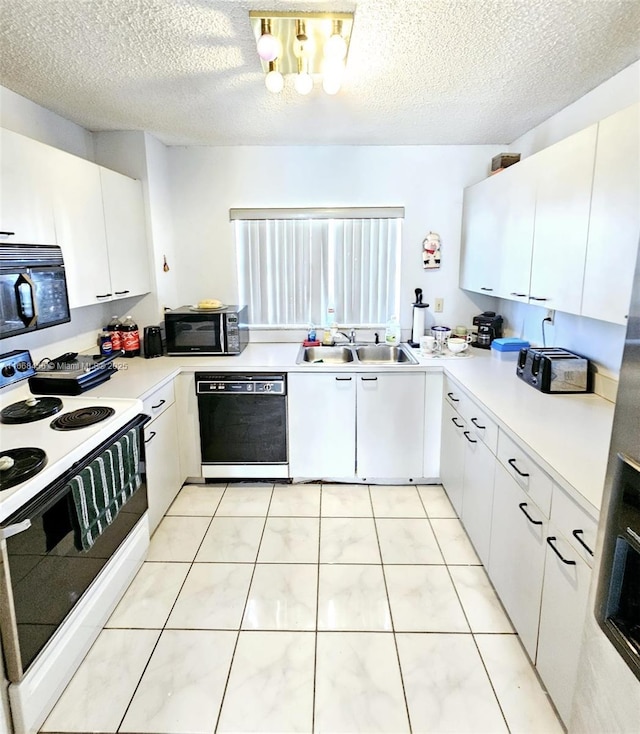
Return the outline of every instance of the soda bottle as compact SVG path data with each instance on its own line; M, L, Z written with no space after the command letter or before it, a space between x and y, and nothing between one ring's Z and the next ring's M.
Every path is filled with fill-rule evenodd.
M124 349L124 357L132 357L139 356L140 352L140 340L138 327L131 315L128 315L122 322L120 326L121 344L121 349Z
M109 322L105 329L111 336L112 346L112 351L118 351L122 349L121 326L120 318L116 315L114 315Z

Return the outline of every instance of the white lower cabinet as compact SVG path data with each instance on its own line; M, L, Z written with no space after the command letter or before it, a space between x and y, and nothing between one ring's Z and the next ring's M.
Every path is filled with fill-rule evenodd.
M531 660L535 662L538 633L539 615L544 572L546 542L548 521L541 511L501 464L497 462L495 472L490 552L488 570L490 578Z
M385 478L417 478L422 477L424 441L424 410L425 376L421 373L392 374L379 373L375 374L359 374L357 381L357 434L356 456L357 476L362 479Z
M465 443L463 483L464 488L462 514L461 518L467 533L480 559L485 566L488 564L491 535L493 496L494 488L495 457L483 442L468 430L463 430Z
M441 446L441 462L440 467L441 481L452 504L457 514L461 518L463 511L463 489L464 467L464 455L465 449L463 431L467 428L466 423L454 408L445 400L443 406L443 412Z
M356 406L356 374L335 373L307 374L291 373L288 379L289 473L291 477L323 477L346 478L355 476Z
M182 482L178 441L177 413L174 398L173 382L162 387L144 401L144 412L153 418L145 427L145 457L147 485L149 526L151 534L155 530L180 489Z
M423 472L425 375L421 373L291 373L288 379L289 469L290 477L313 478L404 479L421 477Z
M568 724L579 661L579 656L588 598L591 570L552 523L548 530L546 555L536 663L536 667L564 722Z

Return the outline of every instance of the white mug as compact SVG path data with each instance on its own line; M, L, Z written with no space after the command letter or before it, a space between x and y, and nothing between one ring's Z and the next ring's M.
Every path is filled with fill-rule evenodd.
M447 344L449 351L455 354L461 353L467 349L469 344L466 338L462 338L450 337Z
M435 336L423 335L425 336L420 337L419 344L420 349L425 354L433 352L435 345Z

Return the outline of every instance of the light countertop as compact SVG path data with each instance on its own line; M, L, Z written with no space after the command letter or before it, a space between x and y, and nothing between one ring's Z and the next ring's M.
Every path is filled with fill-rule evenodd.
M468 356L443 359L423 358L417 350L412 353L420 360L418 365L387 366L339 365L296 365L299 343L251 343L241 355L230 357L171 357L122 359L118 364L121 370L107 382L90 391L97 397L145 398L156 389L182 372L209 371L266 371L277 370L290 372L381 371L444 371L486 408L504 430L525 445L532 457L561 485L570 485L578 494L577 500L592 512L600 508L608 455L614 408L614 404L594 394L551 395L541 393L518 379L515 373L515 361L501 361L485 350L473 349Z

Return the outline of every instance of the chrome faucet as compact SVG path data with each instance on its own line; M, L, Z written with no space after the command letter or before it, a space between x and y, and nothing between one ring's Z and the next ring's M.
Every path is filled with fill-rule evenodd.
M354 344L356 340L356 334L355 329L351 329L348 335L347 333L346 333L342 331L338 331L335 333L343 335L346 339L347 338L350 344Z

